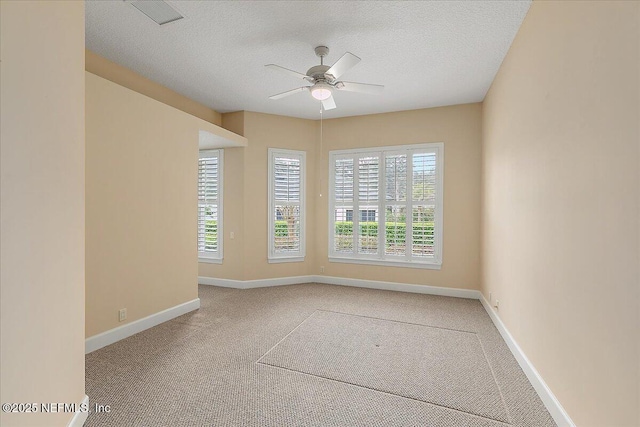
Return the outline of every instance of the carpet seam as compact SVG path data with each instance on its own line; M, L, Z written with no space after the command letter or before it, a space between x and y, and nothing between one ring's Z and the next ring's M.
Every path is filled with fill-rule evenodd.
M481 339L479 335L476 335L477 337L487 364L489 366L492 376L500 394L501 400L506 413L510 425L513 425L513 421L505 400L503 392L495 374L493 367L489 360L483 344Z
M281 369L286 371L304 375L350 386L375 392L417 402L428 405L463 414L467 416L478 418L505 425L506 426L510 426L513 424L491 418L449 407L409 397L396 394L378 389L338 380L304 372L293 369L270 364L263 362L256 361L255 364L266 366L277 369Z
M269 353L274 349L301 326L309 319L319 311L320 310L316 309L307 317L299 324L288 333L274 345L255 362L255 363L259 363L261 359L262 359Z
M379 317L348 313L325 309L317 308L313 313L306 318L258 359L255 363L302 374L310 376L353 386L386 394L410 400L427 404L457 412L467 415L500 423L506 425L512 425L512 419L507 407L501 387L499 385L492 366L488 359L484 346L477 332L467 331L458 329L435 326L418 323L387 319ZM270 364L261 360L265 357L306 322L308 320L319 311L347 316L351 316L363 318L409 325L425 327L475 335L477 339L490 372L500 395L501 400L508 422L495 419L434 403L396 394L373 388L309 373L290 368Z
M457 332L464 333L472 334L477 336L477 332L463 330L423 324L403 321L387 319L379 317L369 316L347 313L336 311L324 309L318 309L315 311L321 311L345 315L385 321L404 324L410 325L427 327L431 328L440 329Z

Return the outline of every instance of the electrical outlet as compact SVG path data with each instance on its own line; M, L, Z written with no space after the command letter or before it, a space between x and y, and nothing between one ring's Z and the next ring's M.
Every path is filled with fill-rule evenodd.
M321 274L324 274L325 272L325 267L323 266L321 266L320 269Z
M499 301L500 300L496 299L494 307L497 309L499 309Z
M235 234L232 230L230 233L230 238L231 240L235 239Z
M119 321L121 322L125 320L126 320L127 316L127 309L125 308L121 309L120 309L118 313L119 313Z

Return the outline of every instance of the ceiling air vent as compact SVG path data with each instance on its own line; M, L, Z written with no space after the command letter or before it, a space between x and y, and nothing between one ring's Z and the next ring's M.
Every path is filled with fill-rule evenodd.
M127 3L129 3L155 22L160 25L163 25L181 19L185 17L164 1L152 0L132 0Z

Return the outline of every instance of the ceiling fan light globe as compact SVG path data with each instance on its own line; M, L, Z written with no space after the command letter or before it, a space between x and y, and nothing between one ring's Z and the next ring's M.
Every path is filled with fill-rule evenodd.
M330 86L322 82L318 82L310 90L312 96L316 99L322 101L327 99L332 96L332 91Z
M311 94L315 99L320 100L324 100L328 99L331 95L331 91L329 89L323 88L318 88L313 90L312 90Z

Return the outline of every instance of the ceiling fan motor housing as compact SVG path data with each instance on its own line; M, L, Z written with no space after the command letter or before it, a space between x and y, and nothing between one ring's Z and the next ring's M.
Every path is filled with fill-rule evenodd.
M330 67L326 65L317 65L312 67L308 70L306 74L311 77L317 82L318 81L322 81L327 80L327 82L331 82L325 75L326 71L330 69Z

